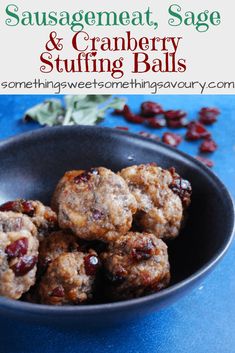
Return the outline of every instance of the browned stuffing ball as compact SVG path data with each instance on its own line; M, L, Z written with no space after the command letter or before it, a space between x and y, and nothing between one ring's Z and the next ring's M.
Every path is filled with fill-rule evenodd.
M21 213L26 215L30 217L32 221L35 225L37 227L39 240L43 239L45 235L46 236L52 231L57 228L57 215L52 211L50 207L45 206L39 201L26 200L22 199L18 199L13 201L10 201L0 206L0 211L4 212L11 211Z
M136 200L130 192L125 181L122 178L106 168L101 167L87 171L80 170L67 172L60 181L53 196L52 205L53 209L58 212L58 221L61 228L71 230L79 237L88 240L100 240L107 242L114 240L121 234L125 234L132 226L132 216L136 211Z
M74 252L79 250L78 238L74 235L70 233L62 231L55 231L57 232L52 232L49 236L44 238L40 243L39 250L39 258L38 265L40 272L44 272L49 264L57 257L63 253Z
M135 216L135 223L143 230L154 234L159 238L165 239L174 238L178 235L182 224L184 211L190 203L191 191L191 185L187 180L183 180L175 171L174 168L167 170L162 169L152 162L151 164L141 165L135 165L121 170L119 174L122 176L127 183L132 194L134 195L137 202L137 212Z
M90 250L89 253L85 254L81 252L65 253L58 256L49 264L48 268L39 285L39 294L41 303L55 305L66 305L70 304L72 305L85 303L92 299L93 295L94 285L97 270L99 266L99 261L95 251Z
M110 299L115 300L121 300L133 298L152 293L160 290L167 286L170 280L170 268L168 260L167 246L163 241L148 233L129 232L127 235L121 236L115 243L109 244L109 249L100 256L103 263L107 280L107 292Z
M28 216L9 211L10 212L0 212L0 295L14 299L19 299L23 293L27 292L31 286L35 284L36 266L38 255L38 248L37 229Z

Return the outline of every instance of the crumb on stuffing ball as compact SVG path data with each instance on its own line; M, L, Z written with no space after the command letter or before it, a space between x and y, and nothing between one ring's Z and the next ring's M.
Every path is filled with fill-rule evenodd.
M119 176L108 169L100 167L86 171L71 171L66 173L57 186L56 190L53 197L52 204L53 209L58 212L58 221L61 228L72 230L78 237L88 240L100 240L106 242L112 241L121 234L125 234L132 226L133 215L136 211L136 200L130 192L125 181Z
M162 240L157 238L152 234L146 233L130 232L125 235L121 236L115 243L109 244L108 250L101 255L101 259L104 267L107 284L107 292L109 297L113 300L121 300L133 298L152 293L160 290L168 285L170 280L170 268L168 259L167 246Z
M153 233L159 238L165 239L174 238L178 235L184 218L184 211L190 203L191 191L191 186L189 182L183 179L175 172L174 168L167 170L161 168L153 163L142 165L134 165L121 170L119 174L124 178L128 185L129 189L137 201L137 211L134 217L134 221L141 230Z
M60 254L50 263L46 272L39 284L39 294L41 303L55 305L66 305L70 304L72 305L86 303L92 299L97 269L99 268L99 260L95 251L90 250L88 253L77 252Z
M38 247L37 230L35 226L31 221L29 217L21 214L9 211L10 212L0 212L0 295L14 299L19 299L23 293L27 292L31 286L35 284L38 254Z

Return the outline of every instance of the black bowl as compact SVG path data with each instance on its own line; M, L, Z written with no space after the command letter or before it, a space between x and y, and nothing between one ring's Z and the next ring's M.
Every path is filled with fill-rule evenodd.
M52 193L56 184L65 171L79 168L84 169L97 166L105 166L115 171L130 165L156 161L161 167L169 167L174 166L183 177L191 181L193 189L192 204L189 211L189 217L185 228L179 237L168 244L172 271L172 281L170 287L158 293L140 298L122 302L92 305L59 307L40 305L0 298L0 314L42 323L56 323L74 324L84 326L94 324L108 324L136 317L142 314L157 310L174 301L194 286L214 267L224 254L231 242L234 224L234 213L233 204L228 192L223 184L209 169L193 158L179 151L136 135L100 127L63 127L43 129L19 136L0 143L0 159L1 163L0 176L0 202L18 198L38 199L49 204Z

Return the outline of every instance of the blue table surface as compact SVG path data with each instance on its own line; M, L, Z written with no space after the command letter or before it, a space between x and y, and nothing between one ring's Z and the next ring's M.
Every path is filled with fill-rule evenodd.
M103 329L93 329L80 331L76 329L60 329L16 322L0 318L0 353L17 352L28 353L45 352L124 352L135 353L139 352L194 353L230 353L235 352L235 248L234 241L227 254L212 273L196 288L190 293L171 306L131 323L124 323L118 327L110 327L104 331ZM235 96L212 95L208 96L140 96L127 96L128 102L134 111L138 111L140 102L151 99L157 101L163 105L165 109L183 109L187 111L190 119L195 118L200 108L204 106L215 106L221 109L222 113L217 124L209 128L220 148L213 154L212 159L215 163L214 171L222 180L235 198ZM26 109L50 96L0 96L0 138L6 138L33 129L40 128L36 123L22 124L21 117ZM129 126L131 132L140 132L144 128L138 125L128 124L120 117L116 117L108 113L106 119L101 125L112 127L123 125ZM179 148L192 155L197 155L198 143L189 143L184 141ZM145 131L153 132L154 131L144 127ZM160 135L164 129L155 132Z

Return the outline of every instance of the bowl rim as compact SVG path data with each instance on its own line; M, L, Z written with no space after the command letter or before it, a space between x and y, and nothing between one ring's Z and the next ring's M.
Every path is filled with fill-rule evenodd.
M54 306L42 304L37 304L1 297L0 298L0 309L3 309L13 311L17 310L18 313L27 311L27 313L36 314L41 316L51 314L64 315L79 314L93 314L105 311L117 311L122 308L123 309L138 306L147 303L154 302L160 299L167 297L171 294L185 288L190 284L192 284L198 280L211 270L224 256L231 244L234 236L235 228L235 206L232 198L228 190L221 180L217 177L215 173L195 158L182 151L178 150L159 141L151 140L143 136L113 128L98 126L67 126L47 127L16 135L0 141L0 148L4 147L12 143L19 143L28 138L35 138L45 134L48 135L59 132L63 130L72 131L77 130L84 131L93 130L104 131L105 133L119 135L126 137L130 137L147 142L151 145L158 145L183 157L190 161L201 169L212 178L215 183L223 190L229 212L231 218L230 223L230 228L228 237L223 246L220 247L210 260L205 263L201 268L185 279L180 281L175 284L156 293L137 298L116 302L97 304L80 305L74 306L70 305L66 306Z

